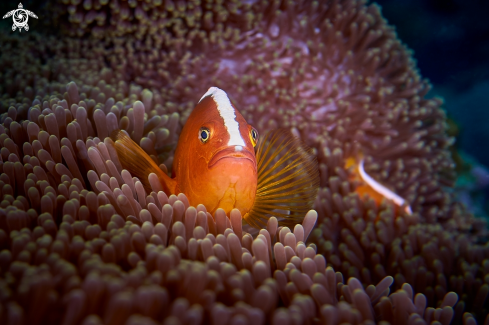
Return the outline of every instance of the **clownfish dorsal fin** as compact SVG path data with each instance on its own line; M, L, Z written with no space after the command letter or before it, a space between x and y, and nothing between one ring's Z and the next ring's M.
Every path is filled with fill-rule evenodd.
M159 179L165 193L169 196L175 193L177 185L176 180L172 179L161 170L153 160L139 145L135 143L125 131L121 130L114 130L111 135L111 139L114 141L119 160L123 168L129 171L131 175L137 177L141 182L147 193L150 193L152 188L149 182L148 177L150 173L155 173Z
M277 129L269 132L261 139L257 149L256 159L257 157L258 178L257 191L254 204L250 211L244 218L249 225L256 228L265 228L269 218L273 216L278 219L280 225L290 227L301 222L308 211L312 208L319 189L319 174L317 158L304 143L287 129Z

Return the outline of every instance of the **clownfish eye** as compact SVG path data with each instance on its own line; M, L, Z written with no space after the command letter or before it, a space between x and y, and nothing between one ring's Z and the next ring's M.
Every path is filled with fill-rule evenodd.
M202 127L199 131L199 139L203 142L201 143L206 143L210 138L210 130L208 128Z
M252 128L250 131L250 139L253 146L254 147L256 146L258 139L258 131L257 133L256 129Z

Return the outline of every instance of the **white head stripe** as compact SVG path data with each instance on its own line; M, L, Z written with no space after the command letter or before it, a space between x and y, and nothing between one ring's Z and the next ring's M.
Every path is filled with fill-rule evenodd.
M220 115L224 120L224 124L227 130L230 137L229 139L228 146L237 145L241 146L245 146L245 142L241 136L239 129L239 124L236 120L235 110L230 101L226 93L222 90L216 87L211 87L202 97L199 101L199 104L206 96L211 96L215 103L218 111Z
M382 195L386 198L393 201L396 205L401 206L405 205L407 202L401 197L384 186L376 181L369 175L365 172L364 167L364 160L362 159L358 167L359 173L362 179L371 187L377 192ZM412 214L411 206L406 205L405 210L407 214Z

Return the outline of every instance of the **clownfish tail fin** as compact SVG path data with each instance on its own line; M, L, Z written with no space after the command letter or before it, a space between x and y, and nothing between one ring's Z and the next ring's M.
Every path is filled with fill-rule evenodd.
M292 227L296 224L301 223L307 212L312 209L315 200L319 189L320 180L317 159L310 149L298 138L293 135L288 129L279 129L268 132L260 141L256 155L257 159L258 177L257 191L254 204L245 219L246 223L256 228L265 228L269 218L273 216L277 218L280 225Z
M126 132L122 130L114 130L109 137L114 141L117 154L123 168L129 171L131 175L138 178L147 192L149 194L152 190L148 177L150 173L155 173L160 181L164 191L168 195L175 194L176 184L176 180L172 179L161 170L155 162L138 144L134 142Z

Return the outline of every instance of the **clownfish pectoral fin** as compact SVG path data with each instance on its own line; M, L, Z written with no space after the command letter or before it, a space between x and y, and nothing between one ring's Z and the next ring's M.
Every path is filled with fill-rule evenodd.
M148 179L149 173L155 173L159 179L164 191L168 196L175 193L177 185L176 180L171 178L162 171L148 154L137 144L133 141L125 131L119 130L112 131L111 137L115 144L115 148L119 159L123 168L129 171L131 174L139 179L148 193L151 192L151 186Z
M256 197L253 206L243 220L251 226L257 228L265 227L269 218L273 216L277 217L280 225L289 227L302 222L303 218L313 205L319 189L319 173L317 160L315 156L307 146L287 129L271 130L261 139L257 149L258 180Z

